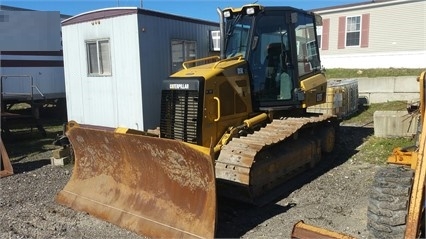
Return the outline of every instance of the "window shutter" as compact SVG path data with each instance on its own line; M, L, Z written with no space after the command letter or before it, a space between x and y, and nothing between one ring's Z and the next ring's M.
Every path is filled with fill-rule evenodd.
M321 45L322 43L321 49L324 50L328 50L329 48L329 37L330 23L330 19L323 19L323 25L322 36Z
M362 20L361 33L361 47L365 48L368 47L369 39L369 34L370 18L370 14L363 14L362 17L361 22Z
M345 48L345 44L346 24L346 17L344 16L340 17L339 18L338 35L338 49L343 49Z

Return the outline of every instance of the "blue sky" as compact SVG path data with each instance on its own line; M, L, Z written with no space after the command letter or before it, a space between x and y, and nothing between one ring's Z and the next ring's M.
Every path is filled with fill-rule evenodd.
M86 1L80 0L0 0L0 4L3 5L18 7L44 11L59 11L63 14L72 15L76 15L85 12L103 8L116 7L134 6L156 11L206 20L211 21L218 21L218 16L216 10L218 7L222 9L226 7L239 7L245 4L256 2L254 1L249 1L203 0L90 0ZM257 3L267 6L290 6L307 10L312 9L354 3L365 2L369 0L258 0Z

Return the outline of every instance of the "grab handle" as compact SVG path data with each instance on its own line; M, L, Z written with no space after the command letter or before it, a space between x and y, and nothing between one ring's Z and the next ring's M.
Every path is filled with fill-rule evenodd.
M214 100L218 101L217 102L217 111L218 117L215 119L214 120L215 122L219 121L220 117L221 117L220 110L220 99L218 97L214 97Z

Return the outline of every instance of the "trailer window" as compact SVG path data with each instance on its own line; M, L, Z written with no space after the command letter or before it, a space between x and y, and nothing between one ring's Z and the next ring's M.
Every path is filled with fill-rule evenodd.
M176 39L171 41L171 45L172 67L172 73L174 73L182 69L182 63L186 61L193 60L197 58L196 46L196 42L194 41L178 40ZM196 65L190 64L189 65L187 65L191 67Z
M111 75L111 71L110 48L110 44L108 39L104 39L100 40L86 41L87 56L88 70L88 76L107 76Z

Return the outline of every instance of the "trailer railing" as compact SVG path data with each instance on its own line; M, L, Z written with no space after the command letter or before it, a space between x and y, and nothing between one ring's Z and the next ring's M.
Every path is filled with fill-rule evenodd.
M44 100L45 96L38 87L34 84L34 80L32 76L30 75L2 75L0 76L1 92L1 99L3 103L5 99L6 100L22 100L29 101L33 102L35 99L35 95L39 95ZM27 80L29 87L27 87L28 91L22 90L22 89L15 91L17 92L11 91L5 91L5 81L9 79L14 79L16 80L17 78L23 81L21 85L25 85ZM11 88L8 83L6 88Z
M0 75L0 84L1 100L0 104L1 116L1 120L0 124L1 126L1 133L5 133L7 135L11 135L11 125L17 124L21 122L31 125L31 131L33 126L36 126L43 136L46 136L46 132L43 127L39 120L39 104L35 102L35 95L40 95L42 99L45 99L45 96L35 84L31 75ZM14 102L15 103L26 102L30 101L32 115L26 114L13 113L7 111L7 102L5 105L5 101L12 101L12 106ZM5 91L4 81L9 78L18 78L22 80L21 82L15 81L15 85L15 89L20 89L14 92ZM25 82L29 82L29 88L27 84L27 91L22 90L23 86L25 86ZM13 88L9 84L7 84L7 88Z

